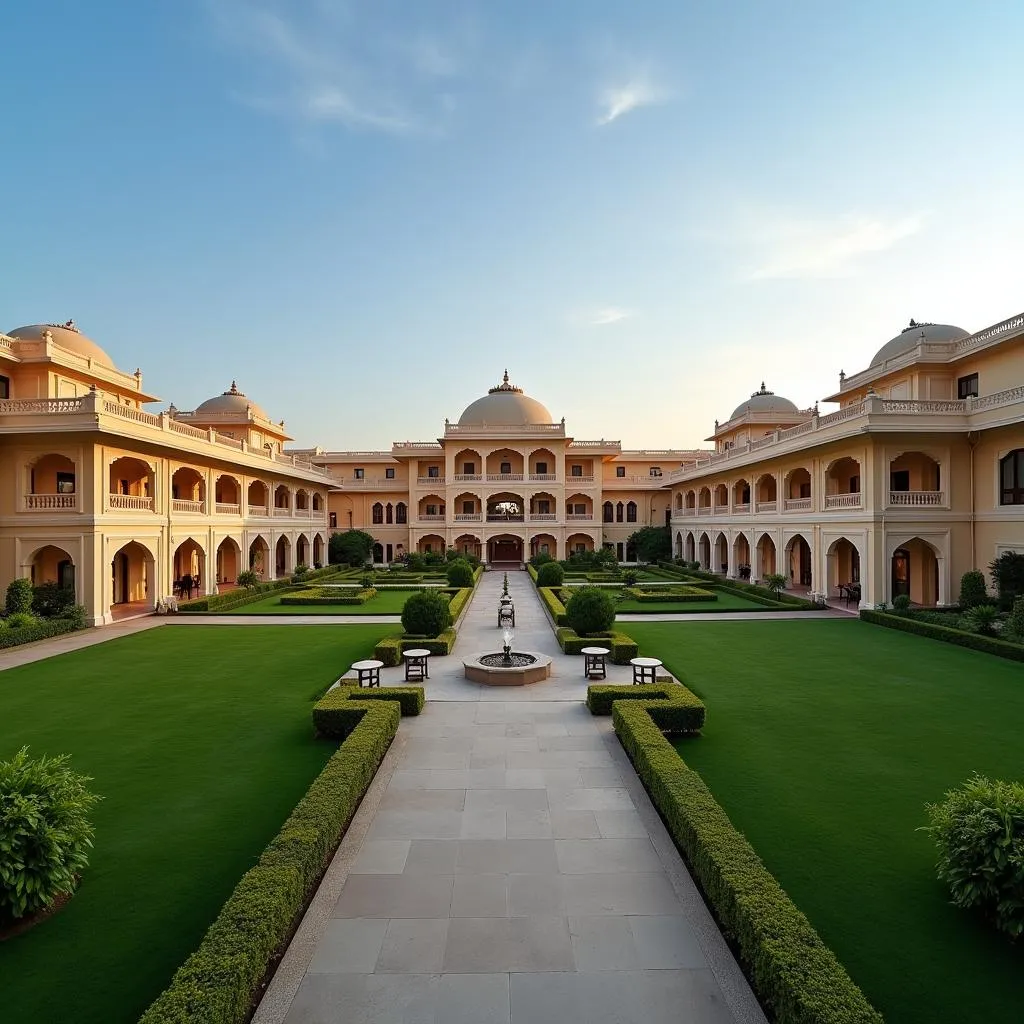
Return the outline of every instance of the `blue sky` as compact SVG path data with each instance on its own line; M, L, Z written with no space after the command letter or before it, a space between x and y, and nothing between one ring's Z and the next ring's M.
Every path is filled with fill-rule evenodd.
M1010 44L1024 34L1024 6L1018 2L723 3L463 0L146 0L4 4L0 28L11 62L0 102L5 147L0 175L5 243L0 265L0 328L72 318L126 370L143 367L147 387L185 409L226 388L233 378L304 444L368 449L431 436L508 370L580 438L615 438L630 447L693 446L762 382L804 406L836 389L839 370L854 373L912 317L978 329L1023 310L1024 142L1020 134L1024 71Z

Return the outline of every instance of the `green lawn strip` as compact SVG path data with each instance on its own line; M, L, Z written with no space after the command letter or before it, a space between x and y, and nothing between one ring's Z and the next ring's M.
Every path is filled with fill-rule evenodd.
M385 627L368 625L282 629L254 627L171 625L0 673L0 756L8 757L26 743L34 755L70 753L74 770L93 776L92 788L104 798L95 811L96 845L78 894L57 916L3 946L3 1019L48 1024L73 1018L79 1024L135 1021L199 941L244 872L254 863L338 745L312 738L311 704L350 662L368 655Z
M723 591L718 591L717 600L711 601L659 602L640 602L633 600L616 601L616 609L617 613L642 614L654 614L684 612L689 613L705 613L742 611L747 612L761 612L773 610L763 605ZM790 610L780 606L779 611Z
M228 612L224 614L264 615L268 616L291 615L360 615L401 614L405 601L416 591L404 590L379 589L375 596L364 604L358 605L281 605L279 595L273 595L236 612Z
M923 806L977 771L999 778L1021 778L1020 737L1024 731L1024 669L1004 660L852 620L629 623L643 654L656 656L708 705L703 737L677 743L687 765L698 771L738 828L887 1020L905 1022L1017 1021L1024 998L1024 952L949 903L948 893L935 878L933 844L917 827L926 822Z

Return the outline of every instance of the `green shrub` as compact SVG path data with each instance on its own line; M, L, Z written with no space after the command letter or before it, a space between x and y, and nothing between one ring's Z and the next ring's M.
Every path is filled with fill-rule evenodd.
M1005 552L990 564L989 569L996 587L1000 607L1006 610L1010 609L1018 596L1024 595L1024 553L1010 552Z
M960 629L935 624L920 620L915 612L911 617L896 616L877 610L861 609L860 618L867 622L942 641L1012 660L1024 662L1024 645L1010 642L1001 638L983 636Z
M377 593L376 588L339 590L334 588L312 587L298 590L281 597L279 603L285 606L312 605L343 605L347 606L362 605L373 599Z
M6 627L0 628L0 650L52 638L85 627L85 610L80 606L76 606L67 617L40 621L33 619L31 625L15 628Z
M401 663L402 637L386 637L377 643L374 650L374 659L379 660L387 667L394 667Z
M602 589L588 586L575 589L565 607L565 622L580 635L593 634L603 634L609 631L615 619L615 605L610 595Z
M426 567L426 562L423 556L417 552L410 552L407 558L406 563L409 570L413 572L422 572Z
M616 700L612 712L615 731L698 882L727 940L734 948L769 1019L782 1024L881 1024L882 1020L811 925L772 876L742 834L738 832L697 773L689 768L663 735L658 716L668 710L661 701Z
M982 636L993 637L997 635L995 624L998 618L998 609L991 605L983 604L974 607L962 617L961 627Z
M371 558L374 540L372 535L364 531L353 529L332 533L328 543L328 560L330 564L358 567L365 565Z
M562 601L560 596L561 592L546 587L542 587L538 589L539 596L555 622L556 626L564 625L566 621L565 616L565 606Z
M713 591L691 586L662 586L647 590L640 588L631 588L624 590L624 594L628 599L642 603L708 602L717 601L718 595Z
M398 702L379 700L351 701L350 715L359 717L345 739L261 856L259 863L244 875L198 947L175 974L169 987L158 997L141 1018L140 1024L244 1024L274 958L289 941L294 925L354 814L397 730L400 718Z
M464 588L459 590L450 598L449 609L451 617L453 622L457 621L459 616L472 595L473 592L471 588Z
M1024 595L1015 598L1006 626L1006 633L1010 639L1020 642L1024 642Z
M23 577L19 577L12 580L8 585L6 592L5 611L8 616L20 613L31 613L34 595L31 580Z
M638 571L630 569L625 571L623 575L623 582L626 587L635 587L639 581L640 577Z
M549 560L541 565L537 570L536 582L538 587L559 587L563 585L565 572L563 568L558 562Z
M892 607L895 614L904 615L910 610L911 601L909 595L901 594L893 598Z
M49 907L58 896L74 891L80 875L88 865L88 854L95 833L88 814L100 798L86 788L91 779L70 771L68 755L30 759L24 746L10 761L0 761L0 925L7 924Z
M1016 939L1024 935L1024 783L991 780L976 774L959 789L949 791L943 802L926 806L931 823L924 828L931 833L938 847L937 877L949 886L953 903L958 907L978 911L999 930Z
M659 701L658 710L662 717L657 723L663 732L675 734L693 734L699 732L705 723L706 711L704 703L685 686L671 682L639 685L588 685L586 704L592 715L611 715L616 700L636 700Z
M764 579L764 585L777 600L787 584L787 580L785 576L781 574L776 573L774 574L768 574Z
M19 611L8 615L6 621L8 628L12 630L21 629L32 627L38 624L39 620L30 611Z
M447 570L447 580L450 587L463 588L471 588L474 584L474 576L473 569L465 559L457 558L448 563Z
M554 561L553 557L548 552L539 552L530 557L529 564L535 568L539 569L540 566L550 563Z
M313 723L318 734L325 737L345 739L361 718L361 713L352 714L352 701L369 700L393 700L399 704L402 716L415 716L420 714L425 703L424 688L419 686L360 688L356 679L341 679L339 686L330 689L313 707Z
M626 634L614 632L604 636L591 636L582 637L569 627L563 627L556 630L556 639L563 652L568 655L580 655L583 648L590 646L606 646L610 652L609 657L614 664L628 664L630 660L638 655L638 644Z
M409 597L404 606L401 617L402 625L407 633L431 637L436 637L451 626L452 620L449 595L433 590L416 593Z
M259 587L261 582L257 573L251 569L242 571L237 574L236 582L238 587L248 590L254 590Z
M428 637L411 634L404 635L401 639L401 650L418 649L425 649L433 656L445 656L450 654L457 638L456 630L448 628L435 637Z
M75 604L75 592L73 587L62 586L54 581L49 581L33 588L32 612L41 617L49 619L59 617L67 614Z
M961 577L959 597L959 606L966 610L985 603L988 599L985 577L983 573L977 570L970 570Z
M310 571L309 567L305 564L299 563L294 568L292 575L294 580L302 580Z

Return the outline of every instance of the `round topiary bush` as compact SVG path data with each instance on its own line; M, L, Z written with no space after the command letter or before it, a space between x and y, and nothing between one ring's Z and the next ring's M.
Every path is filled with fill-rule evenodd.
M975 774L959 789L948 792L943 802L926 806L931 823L926 828L936 842L939 855L937 867L938 877L949 885L953 903L959 907L979 911L1001 931L1015 939L1024 936L1024 874L1020 871L1024 858L1024 783L993 780Z
M537 571L537 585L545 587L558 587L562 586L564 579L564 569L557 561L549 561L541 564Z
M68 766L69 756L29 758L27 748L23 748L9 761L0 761L0 868L0 929L46 909L61 895L73 893L80 875L87 865L94 830L87 814L100 798L87 789L88 778L72 772Z
M978 570L971 570L963 574L960 585L959 604L962 609L967 610L987 602L988 597L984 574Z
M566 605L565 615L567 624L581 636L590 635L607 635L615 619L615 605L610 595L606 590L595 587L583 587L575 590Z
M36 625L39 621L34 615L29 612L16 612L8 616L6 621L9 628L14 629L18 629Z
M12 580L7 587L5 608L7 615L31 612L34 595L34 589L30 579L21 577Z
M413 594L407 600L403 608L401 619L403 627L406 633L419 636L435 637L452 625L452 620L448 595L438 590L428 590Z
M454 587L464 588L473 586L473 569L465 559L458 558L448 563L447 569L447 578L449 586Z

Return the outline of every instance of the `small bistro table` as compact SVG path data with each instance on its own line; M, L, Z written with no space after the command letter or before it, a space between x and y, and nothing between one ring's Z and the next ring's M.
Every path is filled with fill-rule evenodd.
M606 678L606 656L610 653L608 649L601 647L586 647L581 649L584 659L584 672L585 678Z
M662 667L662 661L656 658L644 657L638 657L631 659L630 663L633 667L633 684L643 684L647 683L654 684L656 681L656 673L658 668Z
M355 662L351 667L357 672L359 687L380 687L380 670L383 666L383 662L378 660L364 660Z
M403 657L405 661L405 681L422 681L429 678L428 665L428 659L430 655L430 651L426 649L410 649L403 652Z

